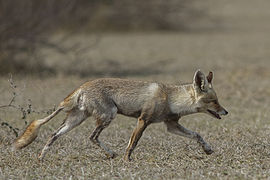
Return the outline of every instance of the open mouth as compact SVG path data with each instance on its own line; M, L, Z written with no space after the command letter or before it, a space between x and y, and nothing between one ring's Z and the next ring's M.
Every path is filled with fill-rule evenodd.
M208 112L212 115L218 119L221 119L220 115L218 114L214 111L207 109Z

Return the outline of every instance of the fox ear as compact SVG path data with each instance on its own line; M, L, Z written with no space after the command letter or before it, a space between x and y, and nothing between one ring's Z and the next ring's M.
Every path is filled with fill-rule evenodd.
M210 71L207 77L208 83L212 83L213 76L213 72Z
M202 92L200 91L205 92L207 89L208 85L208 81L203 73L199 70L197 70L194 75L193 82L194 87L197 91Z

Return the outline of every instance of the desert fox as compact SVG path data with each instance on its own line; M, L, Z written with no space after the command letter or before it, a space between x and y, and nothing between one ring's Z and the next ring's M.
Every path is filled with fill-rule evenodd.
M134 130L129 141L124 159L129 161L132 153L147 126L153 123L160 122L164 122L169 132L179 135L194 139L201 145L206 154L214 153L211 148L198 133L189 130L180 125L178 121L182 116L198 112L206 113L220 120L220 115L229 114L219 103L215 92L212 85L213 73L209 72L207 78L200 70L196 70L192 83L183 85L171 85L154 82L148 82L110 78L104 78L86 82L64 99L53 113L45 118L33 121L19 138L14 141L13 149L20 149L30 144L37 136L40 127L51 119L61 111L67 112L67 116L64 122L48 140L40 154L38 159L42 160L50 147L57 138L71 130L83 122L88 116L93 116L96 121L96 127L90 137L90 140L103 149L108 156L113 158L116 154L104 145L98 138L103 129L105 129L116 116L117 113L132 117L138 118L137 125Z

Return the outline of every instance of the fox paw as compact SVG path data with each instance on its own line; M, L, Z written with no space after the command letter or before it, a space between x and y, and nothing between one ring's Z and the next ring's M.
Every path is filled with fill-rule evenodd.
M210 148L205 148L203 149L206 154L209 155L213 153L214 151Z
M106 153L107 158L113 159L114 158L117 156L118 156L118 154L112 151Z
M126 156L128 155L124 156L123 160L126 162L129 162L133 160L129 157L131 156Z

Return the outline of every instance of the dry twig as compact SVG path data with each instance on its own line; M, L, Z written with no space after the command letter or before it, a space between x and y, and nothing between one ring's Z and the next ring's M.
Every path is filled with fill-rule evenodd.
M32 108L31 99L28 99L27 105L28 106L24 107L19 104L16 104L16 98L20 95L21 95L25 88L25 84L23 88L24 89L19 90L19 93L18 90L18 86L14 83L13 78L11 73L9 80L8 81L10 85L12 92L12 96L8 104L0 106L0 110L2 108L12 108L18 111L20 111L22 115L21 118L22 119L24 120L25 124L27 124L26 118L27 120L27 115L33 113L38 113L38 114L42 113L46 113L48 114L55 110L55 105L53 108L46 111L45 110L39 111L35 110ZM1 126L5 126L12 130L16 136L17 138L18 134L18 128L15 128L7 122L1 119L0 118Z

